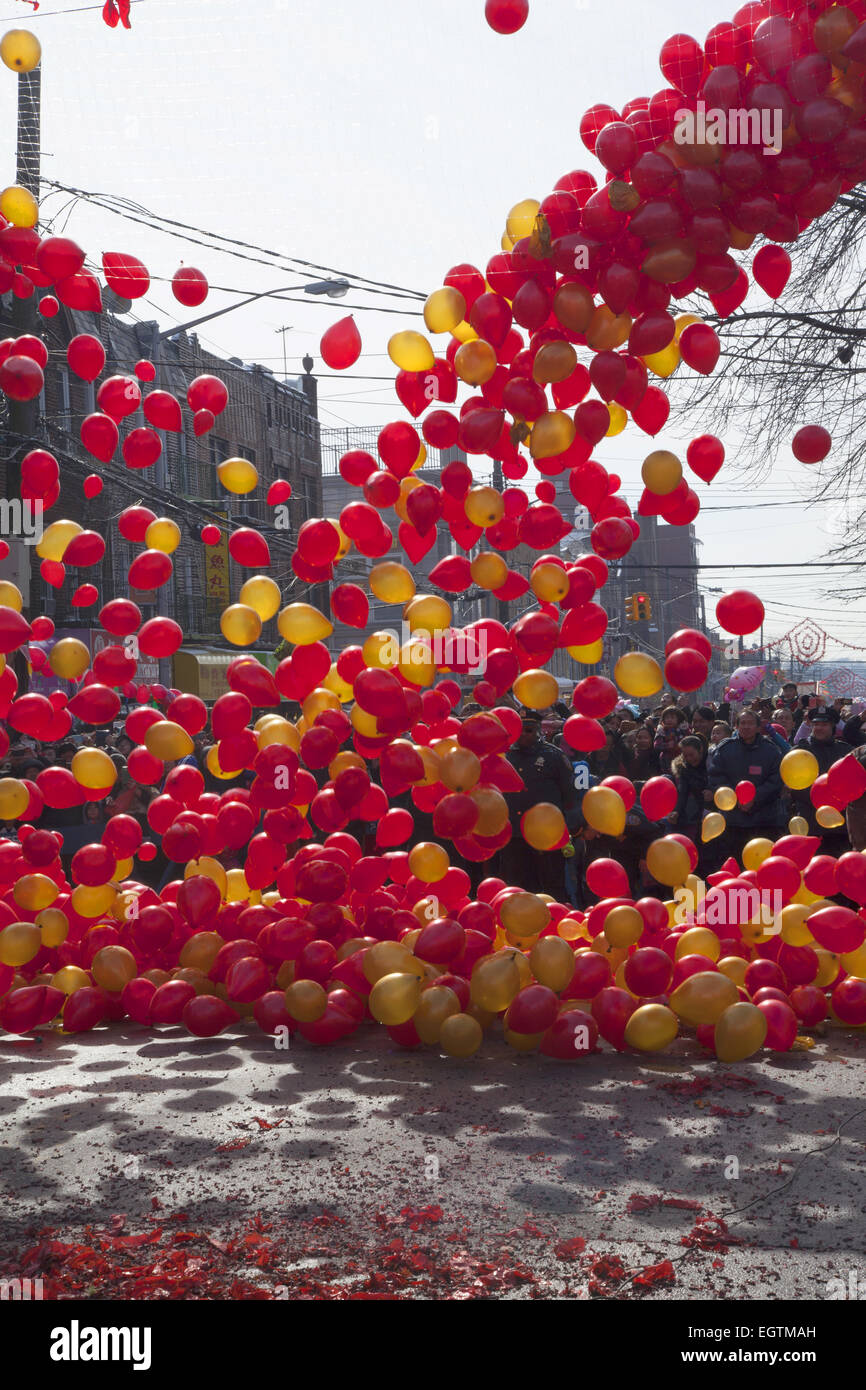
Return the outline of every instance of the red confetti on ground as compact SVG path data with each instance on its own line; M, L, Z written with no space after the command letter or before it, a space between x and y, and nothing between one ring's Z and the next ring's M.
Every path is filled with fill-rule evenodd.
M580 1237L575 1237L573 1239L561 1242L554 1246L554 1253L559 1259L567 1261L573 1261L582 1253L585 1248L586 1243L584 1239Z
M660 1283L669 1282L675 1282L676 1276L672 1263L669 1259L652 1266L648 1266L632 1279L633 1286L646 1286L650 1287Z

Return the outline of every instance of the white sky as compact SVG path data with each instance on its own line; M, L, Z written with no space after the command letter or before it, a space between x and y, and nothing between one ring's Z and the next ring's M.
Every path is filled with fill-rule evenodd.
M658 48L669 34L684 29L700 38L735 7L695 0L646 4L628 0L532 0L529 21L516 36L496 36L485 23L481 0L207 0L142 0L132 5L132 31L107 29L97 8L64 15L78 0L43 0L36 16L22 0L0 0L0 25L32 28L43 44L43 175L72 186L122 196L158 214L344 271L428 292L455 262L468 260L482 266L498 249L506 212L521 197L543 197L564 171L596 165L578 138L579 116L595 100L623 103L665 85L657 67ZM835 523L824 506L807 510L799 500L812 480L791 455L776 460L770 480L758 490L737 479L735 452L728 440L730 460L710 488L690 477L706 506L738 509L704 511L698 521L703 562L714 565L821 559ZM305 282L303 277L194 246L80 203L58 223L96 258L104 250L129 250L167 280L181 261L201 267L212 284L251 293ZM290 375L307 351L317 358L321 331L348 312L343 301L262 302L200 330L208 347L282 371L281 326L286 324ZM826 594L820 570L707 572L704 586L753 588L766 601L768 635L779 636L809 613L839 639L866 647L866 603ZM380 423L404 415L389 383L394 371L385 353L389 334L421 320L356 311L365 353L349 377L320 384L322 425ZM598 446L597 458L624 477L626 496L636 503L647 438L633 427ZM229 304L236 296L214 290L201 310L183 310L162 282L135 311L169 324ZM7 182L14 182L15 78L0 71L0 122L6 131ZM656 440L684 454L688 438L704 431L699 419L685 439L665 431ZM828 575L833 589L854 588L849 570ZM838 646L827 649L840 663L864 655ZM59 213L68 199L56 194L44 204L48 216ZM350 291L348 302L373 302ZM758 509L767 500L791 505Z

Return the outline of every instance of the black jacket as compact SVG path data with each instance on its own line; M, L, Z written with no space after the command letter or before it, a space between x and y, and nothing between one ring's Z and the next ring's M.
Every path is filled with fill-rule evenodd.
M701 821L705 807L704 794L708 784L708 773L707 758L696 768L684 762L681 772L673 774L676 780L678 795L676 808L678 828L686 824L694 824Z
M509 749L506 756L526 785L522 791L506 794L512 825L516 827L521 816L530 808L541 802L552 804L564 812L576 803L572 765L562 752L551 744L539 739L530 749L524 750L516 746Z
M752 745L748 745L736 734L717 745L708 755L708 787L713 792L720 787L727 786L735 789L738 782L748 780L754 783L757 790L749 811L738 807L725 814L727 825L738 828L763 827L777 827L785 824L785 809L782 802L783 786L779 770L782 756L781 750L771 739L759 734Z

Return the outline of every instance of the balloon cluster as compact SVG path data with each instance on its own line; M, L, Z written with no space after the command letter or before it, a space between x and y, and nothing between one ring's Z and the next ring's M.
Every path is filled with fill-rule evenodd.
M16 586L0 585L0 721L46 744L65 738L75 717L95 729L119 716L121 694L140 702L126 716L131 778L156 789L146 823L179 876L157 893L135 875L158 851L137 819L119 813L63 867L61 833L39 826L41 813L108 798L116 765L96 746L29 779L0 778L0 819L17 823L17 838L0 841L0 1026L20 1033L57 1019L70 1032L121 1016L210 1036L251 1014L267 1033L283 1026L315 1043L335 1042L372 1016L402 1045L434 1044L453 1056L469 1056L498 1017L511 1047L575 1059L599 1041L653 1051L691 1027L725 1061L793 1045L799 1024L866 1022L866 859L829 860L800 818L781 842L754 841L703 883L695 877L698 849L683 835L661 835L647 849L648 872L675 897L634 901L616 860L596 861L587 877L598 904L585 913L491 877L470 897L470 876L451 859L485 863L518 832L535 851L556 853L569 839L561 810L537 803L512 827L506 797L524 786L506 754L522 732L512 699L539 712L559 698L548 664L560 647L585 666L599 662L608 618L601 600L609 565L629 554L644 515L687 526L701 508L678 455L661 446L646 453L636 515L593 449L632 424L653 439L668 419L664 382L680 370L712 374L721 353L715 328L675 304L702 289L722 320L743 303L750 281L734 256L763 236L751 273L768 297L782 294L792 265L783 246L866 175L866 0L849 7L750 3L699 42L678 34L662 46L663 90L617 109L597 104L582 116L580 135L608 177L573 169L542 200L524 199L508 212L501 247L484 266L454 265L424 303L425 332L401 330L388 343L397 396L409 417L385 424L372 451L349 450L338 467L354 494L337 518L311 517L301 526L290 565L299 584L330 586L330 616L305 601L284 602L264 535L248 525L230 530L228 553L251 573L219 619L223 638L239 651L212 711L196 696L137 681L139 657L171 658L184 634L169 617L145 620L131 596L104 601L98 619L113 642L96 655L41 614L28 621ZM100 282L71 238L39 235L36 199L16 185L0 192L0 291L37 299L40 314L103 310ZM142 359L130 373L101 379L80 440L95 460L147 471L162 455L160 432L184 430L182 401L157 385L155 364ZM579 680L562 735L570 748L589 752L605 744L603 721L621 699L702 688L712 652L705 634L684 628L667 641L663 664L642 651L623 654L612 676ZM165 586L181 536L177 522L136 504L117 517L119 535L138 548L127 573L131 595ZM809 791L821 826L834 827L866 778L854 758L820 776L813 754L797 749L781 763L787 786ZM63 518L46 525L36 550L48 585L103 560L105 537ZM0 388L11 401L32 401L42 390L49 349L36 333L0 342ZM586 792L581 811L590 828L617 838L638 795L628 778L611 777ZM509 622L485 618L456 629L449 597L473 585L506 605L531 594L535 607ZM60 465L48 449L32 448L21 462L21 496L49 512L61 495ZM557 552L568 531L553 479L562 475L593 521L588 552L569 562ZM382 630L333 653L334 621L365 630L371 609L368 594L401 607L407 639ZM103 254L104 283L125 300L148 293L149 269L130 253ZM229 398L218 377L200 376L186 390L195 435L210 431ZM765 615L755 594L735 589L717 602L717 623L733 636L755 632ZM493 488L460 459L447 463L435 485L419 476L429 446L495 462L507 485ZM354 365L363 343L351 317L325 331L321 357L335 371ZM69 370L95 383L107 365L100 337L83 332L67 346ZM725 464L722 441L701 433L685 449L685 465L707 485ZM712 840L756 789L749 781L718 790L701 838ZM708 112L756 112L758 133L782 123L779 150L729 119L723 143L709 137ZM249 459L225 458L216 469L223 487L239 497L256 492L260 476ZM516 33L528 15L527 0L487 0L486 19L501 34ZM643 786L640 806L651 823L671 814L677 791L666 777ZM799 461L820 464L833 443L822 426L804 425L791 444ZM12 654L76 689L19 693ZM289 653L271 674L249 651L273 618ZM201 305L209 290L202 271L181 265L170 282L180 304ZM442 527L455 544L418 593L412 569L432 548ZM7 34L0 57L20 71L39 63L38 43ZM213 793L187 757L207 729ZM350 551L371 562L366 588L339 576ZM478 713L459 720L460 680L473 674ZM350 825L375 822L377 855L364 855ZM412 844L416 818L397 798L431 819L435 841ZM83 608L100 602L97 586L80 582L72 601ZM521 546L535 554L528 576L508 560ZM244 856L244 868L224 868L217 857L228 849ZM780 906L769 926L758 909L766 893ZM274 507L292 492L281 479L266 494ZM520 485L531 465L542 476L531 495ZM301 706L297 721L276 712L285 700ZM204 546L222 539L212 523L199 532ZM89 498L103 487L97 472L83 484ZM844 894L860 911L828 901ZM123 425L141 409L146 425Z

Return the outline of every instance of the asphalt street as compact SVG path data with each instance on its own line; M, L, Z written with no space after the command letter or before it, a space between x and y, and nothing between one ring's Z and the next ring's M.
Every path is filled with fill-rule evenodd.
M862 1190L866 1121L865 1034L834 1029L811 1049L728 1066L709 1060L693 1040L681 1039L663 1055L644 1057L604 1050L571 1064L514 1052L490 1034L478 1056L453 1061L429 1049L409 1054L369 1023L338 1047L315 1048L298 1039L285 1051L248 1024L212 1040L197 1040L177 1028L155 1033L125 1022L84 1034L0 1039L0 1170L3 1272L15 1271L23 1251L32 1251L25 1273L48 1261L63 1297L96 1296L97 1287L63 1280L72 1241L113 1250L112 1238L179 1230L234 1259L239 1231L265 1252L253 1264L245 1256L244 1277L266 1297L340 1297L378 1288L381 1296L474 1298L826 1299L833 1279L866 1286ZM50 1253L46 1240L70 1243L64 1255Z

